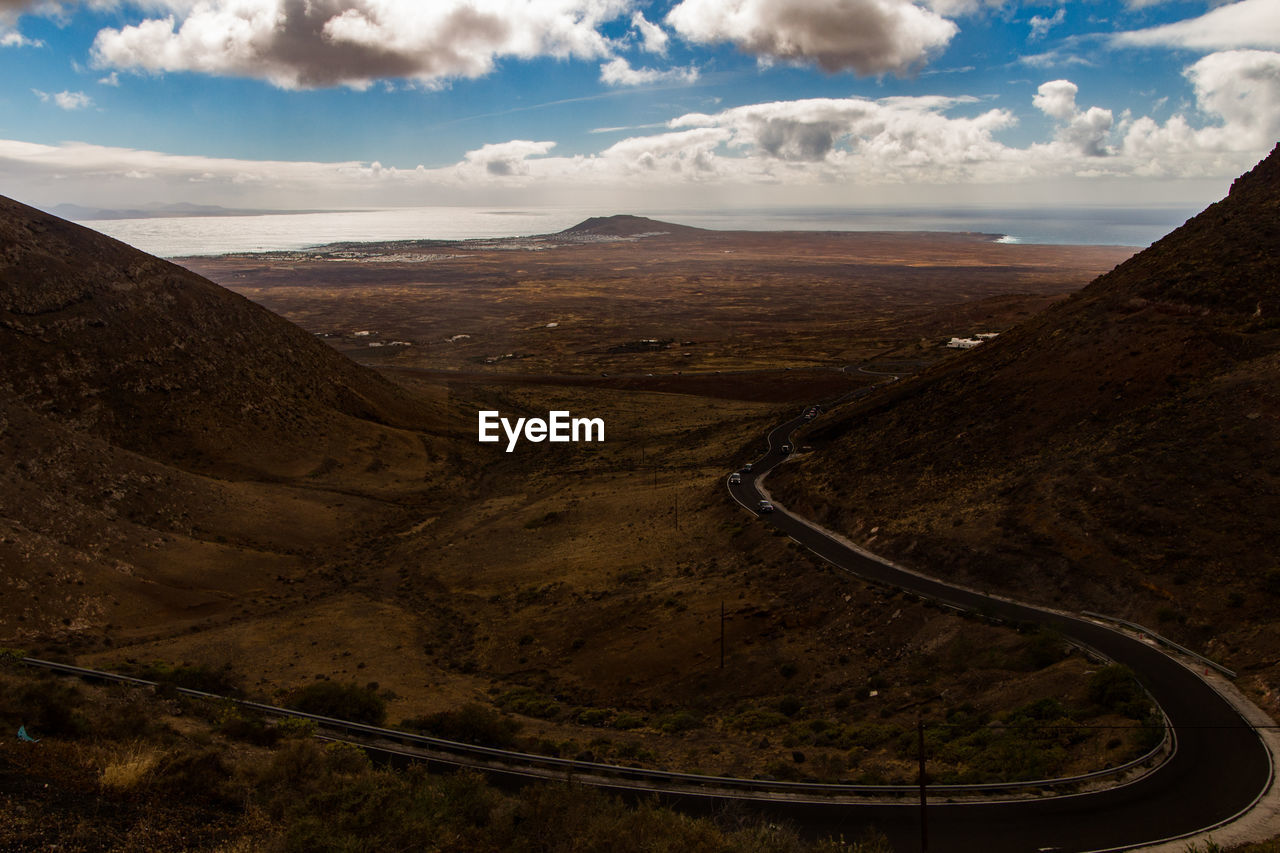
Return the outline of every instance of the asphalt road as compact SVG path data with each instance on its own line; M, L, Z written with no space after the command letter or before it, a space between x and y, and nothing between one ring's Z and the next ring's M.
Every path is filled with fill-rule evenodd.
M757 484L785 457L780 448L805 421L799 417L770 431L768 451L738 483L728 485L732 496L747 509L835 566L866 579L895 586L934 600L1014 622L1034 622L1048 626L1132 669L1171 722L1177 743L1173 754L1162 766L1131 784L1111 790L1029 802L967 804L929 803L927 820L929 849L932 853L960 852L1091 851L1123 849L1194 833L1225 822L1249 807L1268 789L1272 776L1271 756L1257 733L1221 695L1198 675L1148 643L1083 618L988 596L882 563L852 549L780 508L769 514L755 509L763 497ZM919 808L905 805L844 806L838 818L826 812L813 817L855 838L861 827L873 826L885 832L898 850L919 849Z
M946 786L935 786L927 811L929 852L983 853L1120 850L1195 833L1227 821L1249 807L1268 789L1272 776L1271 756L1257 734L1224 698L1196 674L1148 643L1083 618L995 598L888 565L859 552L781 509L759 516L834 565L860 577L898 587L946 604L1015 622L1038 622L1133 669L1163 711L1174 729L1176 745L1171 757L1156 769L1126 785L1092 793L999 802L948 803ZM385 755L478 768L498 777L572 779L641 796L658 796L693 812L718 812L730 800L752 800L750 808L794 823L815 836L841 835L854 840L870 827L885 833L898 851L920 850L921 812L909 792L898 792L898 800L871 804L838 801L859 796L858 787L700 777L695 774L617 767L514 752L344 721L258 703L240 701L249 710L314 720L327 731ZM728 485L732 496L753 513L762 496L756 483L785 457L780 448L804 421L798 417L770 431L767 451L741 485ZM154 686L154 682L28 657L27 664L83 677ZM179 693L223 701L227 699L178 687ZM871 389L858 389L842 399L861 397Z

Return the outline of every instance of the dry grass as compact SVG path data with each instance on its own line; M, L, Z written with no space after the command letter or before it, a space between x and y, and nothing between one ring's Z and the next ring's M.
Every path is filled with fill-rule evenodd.
M140 743L122 745L113 757L107 759L101 769L99 779L103 788L118 792L127 792L138 788L149 781L155 768L164 756L163 750Z

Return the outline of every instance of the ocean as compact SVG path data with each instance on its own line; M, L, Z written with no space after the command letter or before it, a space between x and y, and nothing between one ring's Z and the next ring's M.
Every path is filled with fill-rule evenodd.
M152 254L168 257L300 249L328 243L428 239L447 240L523 236L557 232L589 217L617 213L553 207L517 210L471 207L421 207L396 209L265 215L88 220L81 223ZM1181 206L1026 208L973 206L948 208L823 208L716 210L637 210L628 212L685 225L723 230L916 231L962 231L988 233L1007 243L1088 244L1147 246L1198 212L1198 208Z

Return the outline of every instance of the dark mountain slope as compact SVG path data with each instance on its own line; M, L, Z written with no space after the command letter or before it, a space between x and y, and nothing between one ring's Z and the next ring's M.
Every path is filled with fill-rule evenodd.
M1280 649L1225 629L1267 619L1280 601L1280 570L1273 551L1280 529L1280 148L1234 185L1229 196L1071 298L979 349L958 356L816 429L808 440L823 449L778 478L784 499L824 515L831 524L916 567L1061 604L1127 614L1216 649L1223 656L1257 661Z
M433 417L384 379L342 357L309 334L256 305L188 271L89 230L0 197L0 347L5 363L3 388L37 412L49 414L125 448L199 468L241 467L249 471L295 476L343 453L323 450L326 442L357 445L377 441L380 425L428 427Z
M255 610L281 598L301 579L315 593L360 551L366 539L398 523L405 507L420 507L446 475L434 424L443 422L435 407L412 398L373 372L356 365L292 324L180 267L143 254L119 242L6 199L0 201L0 644L55 637L80 643L173 629Z

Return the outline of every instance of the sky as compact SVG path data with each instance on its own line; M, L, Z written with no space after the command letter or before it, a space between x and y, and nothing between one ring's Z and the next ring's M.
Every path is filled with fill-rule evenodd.
M1025 2L994 0L147 0L0 0L0 193L45 208L60 203L115 207L184 202L275 209L331 209L440 205L577 205L612 209L976 204L1186 204L1215 200L1280 139L1280 0L1089 0Z

